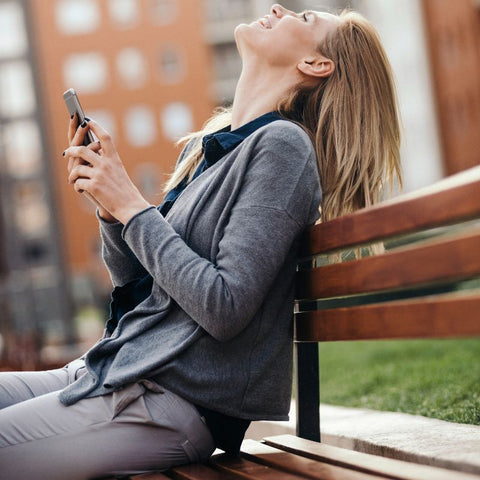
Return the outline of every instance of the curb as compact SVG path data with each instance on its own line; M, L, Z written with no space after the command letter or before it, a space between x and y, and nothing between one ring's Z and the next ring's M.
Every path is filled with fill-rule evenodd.
M322 442L335 446L386 457L470 473L480 474L480 426L453 423L416 415L333 406L322 404L320 408ZM253 422L244 437L259 440L263 437L287 433L295 435L295 408L293 402L289 422L271 422L265 421Z

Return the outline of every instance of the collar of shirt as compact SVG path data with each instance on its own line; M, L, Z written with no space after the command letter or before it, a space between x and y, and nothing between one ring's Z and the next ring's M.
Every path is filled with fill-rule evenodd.
M275 112L269 112L240 127L232 132L230 125L213 133L205 135L202 139L202 152L204 156L192 178L193 180L228 153L259 128L281 118L279 114ZM166 216L179 196L186 187L188 183L188 177L185 177L176 187L168 192L164 198L163 202L159 205L158 209L163 216Z
M232 131L230 125L213 133L205 135L202 139L202 150L207 168L211 166L241 143L245 139L259 128L281 118L277 112L269 112Z

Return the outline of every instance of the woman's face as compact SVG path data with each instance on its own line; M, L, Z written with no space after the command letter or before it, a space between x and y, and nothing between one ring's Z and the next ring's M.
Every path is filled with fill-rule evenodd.
M340 20L334 15L322 12L307 11L297 14L277 4L273 4L270 13L250 24L240 24L235 31L235 37L240 54L244 59L251 55L257 56L273 65L292 65L292 62L297 62L308 56L318 54L317 47L329 32L338 26Z

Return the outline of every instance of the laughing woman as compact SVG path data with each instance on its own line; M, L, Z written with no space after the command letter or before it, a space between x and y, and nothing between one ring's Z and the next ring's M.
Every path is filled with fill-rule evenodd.
M3 479L82 479L166 469L174 465L206 459L216 447L235 454L251 420L287 420L291 389L293 287L298 237L307 226L372 204L385 194L386 182L399 173L399 133L395 95L390 67L375 30L362 16L352 12L335 15L317 12L292 13L276 3L267 15L254 23L238 25L234 34L243 65L232 108L215 115L200 132L188 135L163 203L158 208L148 203L130 180L110 136L93 120L78 126L74 117L69 126L69 147L65 152L70 182L77 192L85 192L96 205L103 243L103 256L114 286L111 316L103 338L82 357L59 370L43 372L2 373L0 379L0 467ZM80 146L89 128L100 139L88 147Z

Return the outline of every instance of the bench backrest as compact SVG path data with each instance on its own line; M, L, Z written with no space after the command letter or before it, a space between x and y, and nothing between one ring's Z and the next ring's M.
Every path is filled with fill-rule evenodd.
M297 375L297 436L319 441L319 411L318 343L323 341L470 336L480 335L480 165L443 180L434 185L311 228L303 239L297 277L295 332ZM385 253L356 257L351 252L363 250L367 245L385 242ZM350 260L336 261L342 251L350 251Z

